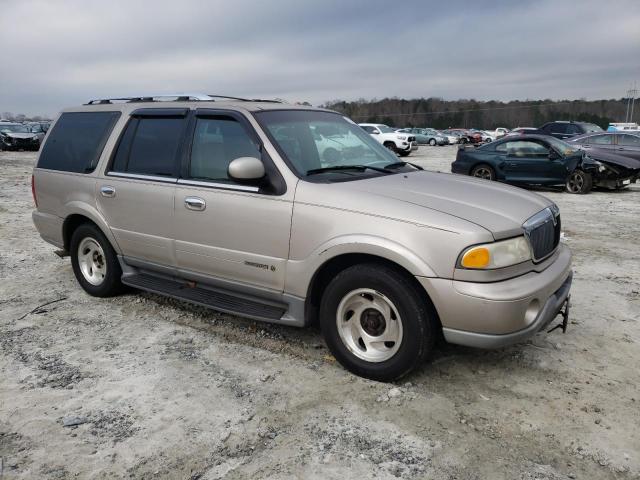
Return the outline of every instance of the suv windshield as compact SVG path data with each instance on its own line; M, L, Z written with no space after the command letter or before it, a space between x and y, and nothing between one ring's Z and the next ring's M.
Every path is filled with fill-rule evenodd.
M26 126L24 125L14 124L10 124L8 125L0 125L0 132L26 133L30 133L30 129Z
M374 139L359 126L337 113L302 110L273 110L257 112L254 114L281 153L299 176L306 177L310 174L315 176L319 173L344 177L358 177L385 174L379 170L391 165L398 164L398 158ZM414 170L411 167L393 169L394 173L399 171ZM352 166L361 168L343 168Z

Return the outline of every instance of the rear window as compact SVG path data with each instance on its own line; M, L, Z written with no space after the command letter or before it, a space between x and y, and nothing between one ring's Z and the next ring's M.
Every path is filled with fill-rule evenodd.
M95 169L105 144L116 122L120 116L120 112L71 112L62 114L55 125L43 147L37 166L41 168L80 173L89 173Z

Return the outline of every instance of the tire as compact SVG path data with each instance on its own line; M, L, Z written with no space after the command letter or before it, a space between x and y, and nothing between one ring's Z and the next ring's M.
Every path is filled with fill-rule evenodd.
M590 192L593 186L593 180L592 175L579 169L576 169L568 176L566 182L565 186L565 190L569 193L576 194L585 194Z
M496 174L494 169L490 166L486 164L481 164L473 167L470 173L470 176L483 179L492 181L496 179Z
M463 144L467 144L469 141L466 137L463 137L460 139L460 143Z
M343 270L329 283L323 295L320 310L320 325L328 348L342 366L356 375L379 381L391 381L401 378L423 362L432 350L437 331L435 316L425 296L410 280L393 268L376 264L359 264ZM396 341L371 340L387 334ZM359 308L361 312L355 313L349 308ZM367 339L369 346L362 339Z
M70 244L70 253L72 266L76 279L88 294L98 297L108 297L117 295L123 291L124 287L121 281L122 271L115 252L107 239L97 226L87 223L81 225L73 232Z
M430 141L428 142L430 146L436 146L436 140L432 138L432 139L428 140Z
M398 151L396 145L392 142L385 142L384 144L384 148L385 147L394 153L396 153L397 155Z

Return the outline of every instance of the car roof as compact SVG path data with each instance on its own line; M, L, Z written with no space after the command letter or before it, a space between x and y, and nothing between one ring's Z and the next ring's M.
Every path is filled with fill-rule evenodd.
M293 110L322 111L334 113L339 113L332 110L317 107L266 100L248 100L223 97L218 99L213 98L200 100L144 100L151 97L131 97L131 99L124 98L93 100L83 105L63 109L62 112L120 111L124 113L129 113L139 109L196 108L232 110L250 112L254 112L270 110Z

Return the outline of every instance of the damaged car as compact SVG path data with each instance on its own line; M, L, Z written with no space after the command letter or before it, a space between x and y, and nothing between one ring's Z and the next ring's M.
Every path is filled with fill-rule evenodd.
M0 150L32 150L37 151L40 146L40 140L37 134L31 131L30 127L26 125L15 123L2 123L0 126Z
M587 152L553 137L542 135L521 135L516 137L509 136L478 148L459 148L456 159L452 164L452 172L522 186L563 186L567 192L577 194L586 194L594 187L601 187L611 189L620 189L636 182L640 174L640 161L596 149L592 149Z

